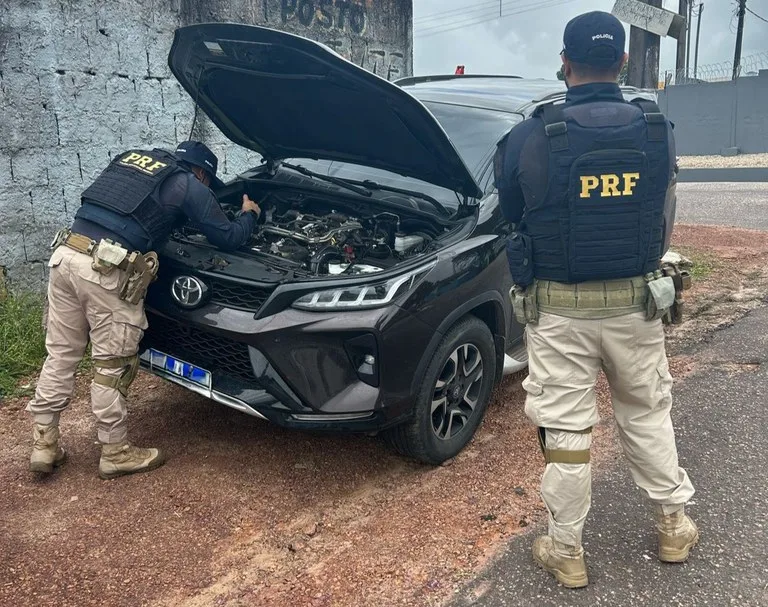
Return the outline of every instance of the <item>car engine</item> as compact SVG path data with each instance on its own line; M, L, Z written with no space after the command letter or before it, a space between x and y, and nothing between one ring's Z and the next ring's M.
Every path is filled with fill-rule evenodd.
M389 212L363 217L354 216L331 209L321 209L311 213L289 208L281 213L279 207L272 207L264 211L263 223L253 237L248 247L251 252L284 260L301 267L312 275L357 274L383 270L410 256L424 252L435 238L433 231L424 221L412 226L413 221Z
M385 270L408 258L432 250L441 233L441 229L424 219L407 214L407 210L395 212L349 212L339 205L302 194L283 193L267 194L260 199L262 211L257 228L249 241L241 251L279 269L288 270L300 276L354 275ZM187 225L176 232L175 237L179 241L206 245L206 239L193 225ZM235 219L240 204L222 202L222 207L230 218Z

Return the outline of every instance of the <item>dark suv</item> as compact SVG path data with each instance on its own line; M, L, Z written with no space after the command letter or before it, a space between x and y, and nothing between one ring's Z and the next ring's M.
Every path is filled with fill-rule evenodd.
M191 224L175 234L161 252L161 271L147 298L150 327L143 341L142 364L154 373L236 409L288 427L373 432L385 431L399 452L436 464L456 455L471 438L482 419L492 391L505 372L520 370L526 363L521 327L514 322L508 297L511 284L503 243L509 227L502 217L492 182L492 159L496 142L534 107L534 99L543 93L563 90L560 83L501 77L455 77L411 78L392 84L362 69L314 41L270 29L233 24L203 24L177 30L169 59L172 71L191 97L230 140L261 155L261 163L216 192L224 209L235 214L245 192L263 208L258 229L244 249L229 255L212 248Z

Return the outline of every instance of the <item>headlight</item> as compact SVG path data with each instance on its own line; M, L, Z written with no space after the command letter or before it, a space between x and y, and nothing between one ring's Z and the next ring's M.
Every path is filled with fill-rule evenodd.
M416 270L382 281L372 282L368 284L343 287L309 293L295 300L292 307L305 310L320 311L346 309L365 309L386 306L396 298L403 295L414 288L419 282L435 265L436 261L426 266L422 266Z

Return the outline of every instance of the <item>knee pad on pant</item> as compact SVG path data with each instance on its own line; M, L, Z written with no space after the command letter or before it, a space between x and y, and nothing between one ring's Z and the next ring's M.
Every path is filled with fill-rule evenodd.
M102 360L94 360L94 366L96 370L93 381L97 384L118 390L123 396L127 396L128 390L131 384L134 380L139 370L139 360L138 355ZM122 368L123 372L118 376L109 375L99 372L99 369L119 369Z
M546 464L556 463L561 464L586 464L590 463L590 455L591 437L592 427L579 431L548 429L539 427L538 430L538 436L539 444L545 459ZM575 442L585 443L586 448L580 449L549 448L547 445L547 432L552 433L561 433L566 436L569 435L581 439Z

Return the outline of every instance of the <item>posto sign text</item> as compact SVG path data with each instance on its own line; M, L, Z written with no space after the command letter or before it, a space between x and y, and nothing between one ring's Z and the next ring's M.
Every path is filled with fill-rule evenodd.
M366 14L364 5L351 0L281 0L281 16L283 25L293 20L298 20L304 27L311 27L315 22L328 29L334 28L343 30L347 29L356 34L362 34L366 24Z

